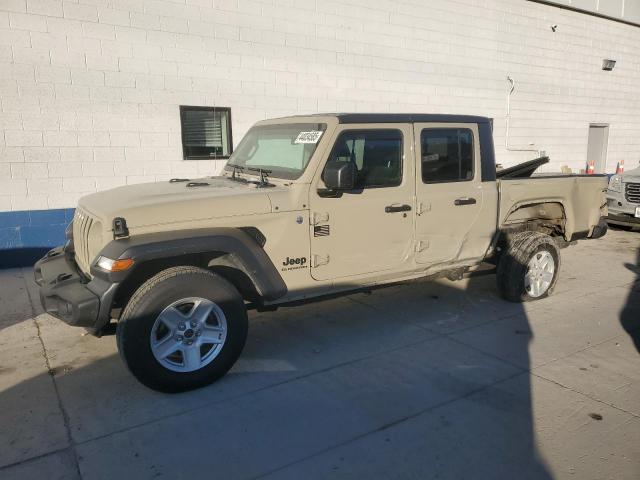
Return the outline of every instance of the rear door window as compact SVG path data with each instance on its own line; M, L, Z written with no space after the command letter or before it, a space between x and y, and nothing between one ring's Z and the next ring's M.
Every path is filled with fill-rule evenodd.
M473 143L473 134L470 129L458 128L436 128L432 129L423 129L421 133L421 175L424 183L439 183L469 181L474 178Z

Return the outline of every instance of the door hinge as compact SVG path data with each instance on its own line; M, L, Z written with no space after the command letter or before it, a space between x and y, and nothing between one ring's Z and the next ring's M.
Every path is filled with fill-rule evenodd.
M420 240L422 241L417 241L415 245L415 252L418 253L428 248L429 246L429 241L427 240Z
M321 223L327 223L329 220L329 213L327 212L314 212L313 215L312 219L313 225L317 225Z
M312 267L315 268L324 265L328 264L330 259L329 255L324 256L322 255L313 254L312 257Z
M420 215L431 210L431 206L430 202L420 202L418 203L417 214Z

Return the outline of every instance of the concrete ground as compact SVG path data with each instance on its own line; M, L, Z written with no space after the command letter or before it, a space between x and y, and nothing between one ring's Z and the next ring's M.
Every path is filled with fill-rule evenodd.
M524 305L506 303L497 297L492 276L457 282L420 282L267 313L252 313L249 339L241 360L223 380L205 389L178 395L162 395L142 387L125 369L117 354L114 335L97 339L41 313L29 269L0 271L0 477L4 479L47 478L121 479L172 478L215 478L324 479L328 478L639 479L640 471L640 233L612 231L604 239L583 242L562 252L563 265L560 280L553 297Z

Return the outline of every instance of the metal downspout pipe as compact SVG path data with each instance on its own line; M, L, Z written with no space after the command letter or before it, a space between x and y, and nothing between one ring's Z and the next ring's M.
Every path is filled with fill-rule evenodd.
M510 134L510 102L511 96L515 89L515 80L509 76L507 76L507 80L510 84L507 96L506 123L505 145L506 151L513 151L524 152L529 151L537 153L538 157L542 156L540 149L535 148L535 144L531 143L528 147L522 146L511 146L509 142Z

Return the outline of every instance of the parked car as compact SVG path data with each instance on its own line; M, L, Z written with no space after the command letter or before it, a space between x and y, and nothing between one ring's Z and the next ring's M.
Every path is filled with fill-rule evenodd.
M543 299L554 290L560 266L560 249L579 239L597 238L605 234L605 176L590 175L531 176L547 157L496 172L490 119L476 116L401 114L340 114L289 117L259 122L249 130L219 176L192 180L184 179L122 187L80 199L66 245L52 250L34 266L45 311L71 325L83 326L98 335L112 319L117 319L117 345L125 364L140 381L151 388L169 392L184 391L208 384L223 376L240 356L248 331L247 308L274 309L280 304L434 275L446 275L455 280L488 265L496 273L498 290L505 299L516 302Z
M607 222L610 224L630 229L640 229L640 167L626 172L611 176L609 182L606 194L608 210Z

